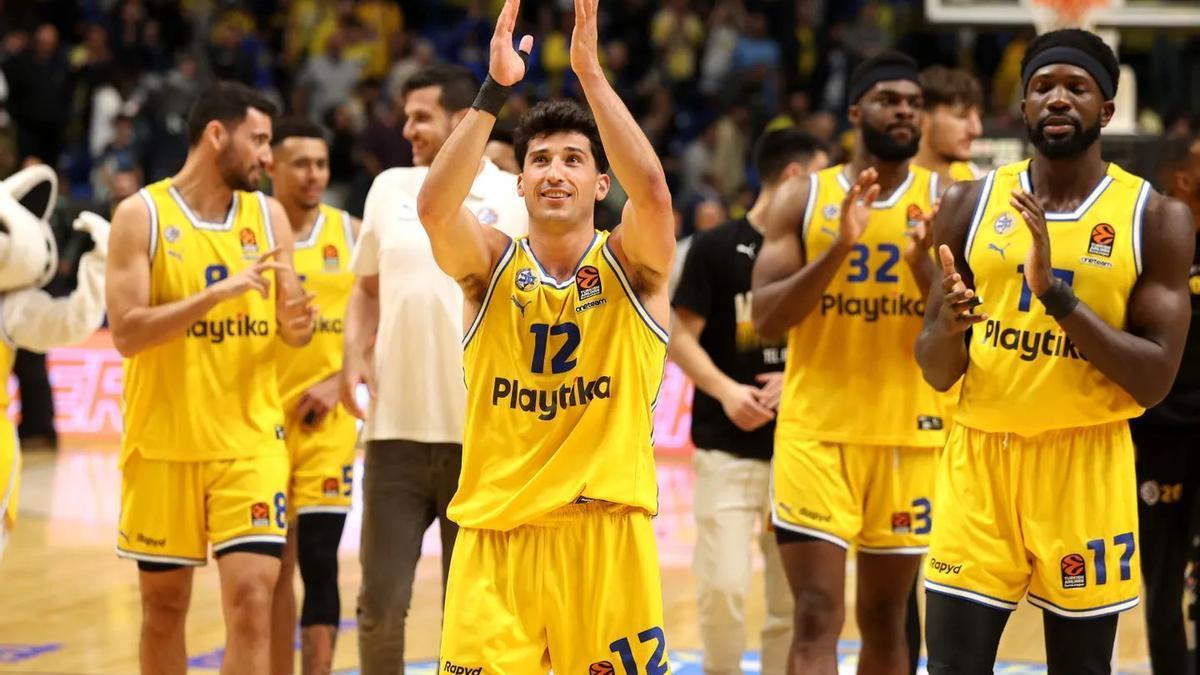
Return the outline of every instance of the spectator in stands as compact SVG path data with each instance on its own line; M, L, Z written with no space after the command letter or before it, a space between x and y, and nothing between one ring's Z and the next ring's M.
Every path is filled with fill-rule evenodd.
M53 166L57 163L64 147L64 135L71 111L69 73L64 54L60 47L58 30L51 23L43 23L36 28L31 46L25 38L17 37L7 45L16 51L3 66L9 89L8 109L16 125L19 154L22 159L33 157Z

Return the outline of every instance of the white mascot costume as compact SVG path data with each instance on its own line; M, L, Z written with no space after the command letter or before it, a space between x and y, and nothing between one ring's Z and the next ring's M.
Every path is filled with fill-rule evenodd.
M7 385L17 347L42 352L54 347L80 342L101 326L104 313L104 272L109 230L109 221L93 213L83 212L74 223L74 228L89 232L95 243L94 250L84 255L79 264L77 289L67 298L54 298L40 289L52 279L59 264L55 239L48 221L57 199L57 177L47 165L33 165L0 182L0 536L0 556L16 517L20 467L20 452L14 425L6 414L9 401Z

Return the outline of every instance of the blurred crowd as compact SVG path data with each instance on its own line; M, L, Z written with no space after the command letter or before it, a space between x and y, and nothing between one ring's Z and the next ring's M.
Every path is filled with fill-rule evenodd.
M225 0L0 0L0 178L30 160L57 165L63 180L63 224L82 207L102 212L140 186L174 173L187 153L184 119L197 90L212 77L239 80L270 94L287 111L303 113L330 130L333 202L358 215L373 177L386 168L412 164L412 148L403 136L402 84L420 67L436 61L459 62L484 77L496 0ZM934 26L924 20L921 0L604 0L601 56L614 84L640 121L664 161L674 193L681 235L743 213L758 189L748 159L752 139L768 128L797 124L828 143L835 161L845 149L844 97L848 74L859 61L887 47L899 47L925 64L966 67L984 83L984 136L1021 134L1015 120L1020 57L1033 32ZM1185 134L1200 126L1192 111L1200 111L1200 33L1126 30L1121 35L1121 58L1139 72L1140 132ZM524 0L519 31L536 35L531 72L504 113L515 118L535 100L578 93L568 56L572 3L561 0Z

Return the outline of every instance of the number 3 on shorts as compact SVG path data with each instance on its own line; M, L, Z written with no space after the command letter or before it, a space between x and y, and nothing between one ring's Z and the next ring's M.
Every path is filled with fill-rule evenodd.
M626 675L665 675L669 669L665 657L665 637L662 628L656 626L636 634L638 639L643 644L653 641L655 645L654 651L645 665L644 670L640 670L635 660L629 638L622 638L609 645L610 651L619 655Z

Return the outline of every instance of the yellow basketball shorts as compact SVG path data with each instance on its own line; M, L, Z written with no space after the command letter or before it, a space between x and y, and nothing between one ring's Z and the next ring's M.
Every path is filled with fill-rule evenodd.
M939 460L936 492L940 514L925 571L927 591L952 595L1000 609L1013 610L1024 595L1034 605L1064 617L1087 618L1124 611L1137 605L1140 585L1136 480L1133 447L1126 421L1095 426L1047 432L1031 437L985 432L956 425Z
M122 468L122 488L117 550L119 556L146 562L186 565L204 565L209 542L215 554L229 547L245 543L284 543L286 538L288 458L284 455L200 462L180 462L149 459L135 451L124 460Z
M303 425L300 420L289 418L286 427L285 438L291 462L291 473L288 503L293 516L309 513L349 513L351 509L353 482L353 470L357 432L353 417L339 405L329 412L318 426L314 428Z
M564 507L531 524L507 532L464 528L458 533L450 566L438 672L465 675L525 675L550 672L607 675L617 672L663 675L670 672L663 626L662 595L655 537L649 515L637 509L600 502Z
M865 553L890 554L923 554L927 549L933 522L933 490L936 461L936 448L841 444L809 439L788 438L777 435L772 470L772 520L775 527L824 540L848 549L852 546Z
M0 424L0 528L11 530L15 525L17 514L20 482L21 460L21 455L15 429L10 425Z

